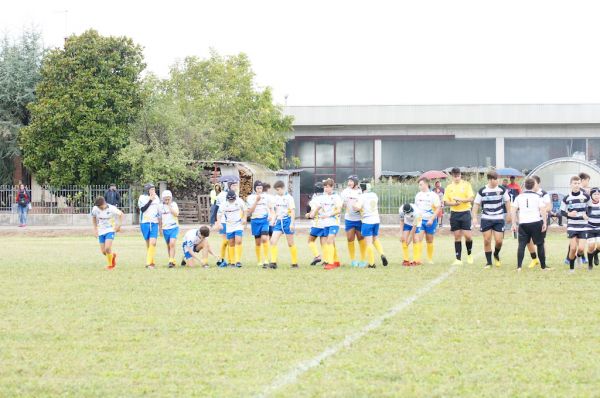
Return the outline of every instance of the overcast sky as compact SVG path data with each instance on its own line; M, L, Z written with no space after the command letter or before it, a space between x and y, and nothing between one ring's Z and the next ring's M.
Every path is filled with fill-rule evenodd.
M143 47L149 70L163 77L167 76L170 65L188 55L207 56L211 47L223 54L248 53L259 85L273 87L276 101L282 105L286 94L288 105L494 103L600 103L600 6L597 1L457 0L365 1L283 1L238 0L135 2L126 0L80 1L57 0L45 1L22 1L3 2L0 14L0 26L3 33L18 34L25 27L35 26L42 31L46 46L60 46L65 35L93 28L105 35L128 35Z

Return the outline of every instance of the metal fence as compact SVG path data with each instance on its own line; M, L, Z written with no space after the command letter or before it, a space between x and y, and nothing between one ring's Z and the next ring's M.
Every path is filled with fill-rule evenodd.
M68 186L62 187L42 186L26 187L31 196L31 202L32 208L29 213L38 214L89 214L94 205L95 199L99 196L104 196L109 187L105 185L93 185L89 186ZM140 192L140 188L129 186L116 186L120 196L119 208L126 213L135 213L137 204L135 199ZM18 186L14 186L0 185L0 212L10 212L16 210L16 195L18 191Z

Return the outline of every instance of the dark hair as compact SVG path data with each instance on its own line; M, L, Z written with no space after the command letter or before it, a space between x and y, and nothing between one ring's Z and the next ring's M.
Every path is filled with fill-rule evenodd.
M263 183L263 191L265 191L271 188L271 185L268 183Z
M209 236L210 232L210 230L208 226L201 226L199 230L201 236L205 237L205 238Z
M537 184L540 184L541 182L541 180L539 176L535 175L534 174L531 178L535 180Z
M497 172L493 171L491 171L487 173L487 179L490 180L497 180L499 176L498 176Z
M263 183L261 181L257 180L256 180L253 185L254 191L259 186L263 187Z
M279 180L275 182L273 187L276 189L281 188L285 188L285 183L283 181Z
M99 207L100 206L104 205L106 202L105 198L102 196L98 196L95 201L95 205Z
M429 188L430 184L430 180L426 177L422 177L418 179L418 182L421 182L422 181L426 183Z
M455 167L451 169L451 174L454 175L460 175L461 173L460 169L457 167Z
M583 172L579 173L579 175L578 175L581 180L588 180L592 177L586 173Z
M577 176L572 176L570 180L570 182L579 181L582 179L580 177L576 175Z
M403 212L406 214L411 213L413 209L411 205L412 204L407 203L403 205Z
M532 178L527 178L524 184L526 189L529 190L533 189L535 185L535 180Z
M323 183L324 186L328 186L333 187L335 184L334 180L330 178L328 178L324 180Z

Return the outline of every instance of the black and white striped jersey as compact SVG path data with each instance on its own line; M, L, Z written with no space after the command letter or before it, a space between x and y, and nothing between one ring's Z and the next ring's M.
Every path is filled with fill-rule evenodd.
M567 219L567 232L585 232L588 228L588 222L584 217L587 212L588 202L590 201L590 197L582 191L575 193L572 192L565 196L561 204L561 212ZM576 216L572 217L567 214L572 211L578 212Z
M594 204L591 200L588 204L587 211L588 220L587 221L589 230L600 231L600 202Z
M508 190L501 186L491 188L486 185L479 190L475 198L474 203L479 204L482 210L481 219L492 220L503 220L506 212L506 203L510 202L510 197L508 193Z

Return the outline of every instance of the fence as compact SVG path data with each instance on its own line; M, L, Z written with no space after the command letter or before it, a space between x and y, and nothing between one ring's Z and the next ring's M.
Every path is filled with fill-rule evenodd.
M110 186L98 185L92 186L67 186L58 188L50 186L35 186L28 190L31 196L31 202L32 208L29 214L89 214L94 204L96 197L103 196ZM129 186L116 186L120 196L119 208L124 212L128 214L136 212L136 199L140 192L140 188ZM18 190L18 186L5 186L0 186L0 212L9 212L14 211L16 205L15 201Z

